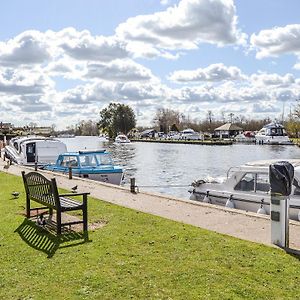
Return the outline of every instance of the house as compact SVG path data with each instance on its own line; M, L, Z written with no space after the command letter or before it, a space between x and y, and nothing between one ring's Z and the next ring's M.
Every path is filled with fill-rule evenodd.
M234 124L231 123L227 123L219 127L214 130L215 134L215 137L224 138L232 138L238 134L243 132L243 128L240 127Z

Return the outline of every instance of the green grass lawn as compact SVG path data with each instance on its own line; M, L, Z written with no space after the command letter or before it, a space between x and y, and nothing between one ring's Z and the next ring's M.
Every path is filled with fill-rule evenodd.
M0 299L245 299L300 299L300 260L278 249L244 241L183 224L156 217L89 198L89 222L102 220L108 221L105 226L89 233L90 242L82 243L78 239L58 244L58 239L44 232L33 224L28 226L22 214L25 201L21 178L0 172L0 257L1 261L0 284ZM23 227L23 237L30 234L32 244L39 240L40 248L29 245L15 229ZM54 245L51 257L43 249L43 245ZM11 195L11 191L22 191L20 197L16 201Z

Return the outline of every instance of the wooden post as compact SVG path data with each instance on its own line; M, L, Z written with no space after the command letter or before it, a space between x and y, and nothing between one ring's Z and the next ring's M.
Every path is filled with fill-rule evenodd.
M69 170L69 179L72 179L72 167L70 165Z
M131 193L136 193L135 188L135 178L133 177L131 178L130 179L130 189Z

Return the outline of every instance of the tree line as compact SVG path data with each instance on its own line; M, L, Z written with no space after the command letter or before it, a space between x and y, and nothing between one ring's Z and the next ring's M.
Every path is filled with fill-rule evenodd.
M196 131L201 132L213 133L214 129L228 122L233 123L245 130L254 131L260 130L263 126L274 121L268 118L258 120L247 118L241 114L237 115L230 113L227 114L223 112L220 116L216 117L212 110L207 110L204 120L193 120L179 111L166 108L158 108L152 120L151 127L157 131L167 133L170 131L180 131L187 128L191 128ZM99 133L106 134L113 139L119 133L129 134L131 130L136 128L136 116L132 108L127 105L119 103L111 103L106 107L99 111L99 121L85 120L81 121L77 124L69 127L62 133L71 133L77 135L99 135ZM294 111L290 113L287 119L283 120L276 120L280 123L283 123L287 130L290 136L298 137L300 130L300 103L297 103ZM148 127L138 127L139 132L150 128Z

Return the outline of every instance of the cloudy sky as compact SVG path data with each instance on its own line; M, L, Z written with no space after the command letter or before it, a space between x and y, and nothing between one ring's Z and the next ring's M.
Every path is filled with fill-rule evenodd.
M92 0L75 0L28 1L11 0L1 2L0 22L0 121L11 122L18 126L33 122L43 125L56 124L59 129L86 119L97 120L101 109L113 101L128 104L136 111L138 125L150 125L157 108L169 108L178 110L193 119L204 119L210 109L216 117L231 113L256 118L280 118L284 109L286 116L300 97L300 0L235 0L112 0L108 1Z

